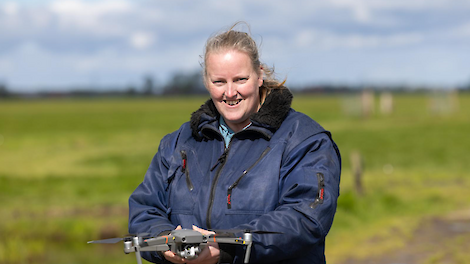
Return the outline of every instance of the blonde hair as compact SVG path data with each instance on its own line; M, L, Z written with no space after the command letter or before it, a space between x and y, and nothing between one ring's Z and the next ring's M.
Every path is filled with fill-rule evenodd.
M249 25L244 22L237 22L228 30L224 32L216 34L207 40L203 57L204 61L201 65L203 68L203 76L205 84L207 80L207 59L210 54L215 53L234 50L247 54L251 61L253 69L263 78L263 83L260 89L260 103L263 103L266 97L272 89L283 89L284 87L285 80L281 82L274 77L274 69L269 67L260 61L258 47L256 43L250 35L246 32L233 30L234 28L240 24L244 24L248 27L248 33L249 32Z

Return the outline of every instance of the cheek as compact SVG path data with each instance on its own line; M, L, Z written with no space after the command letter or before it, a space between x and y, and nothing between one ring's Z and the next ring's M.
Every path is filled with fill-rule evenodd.
M224 91L222 89L214 86L210 86L207 88L211 97L211 98L220 100L223 96Z
M246 97L250 97L257 96L259 92L259 88L256 84L258 83L250 83L239 87L238 91L242 96Z

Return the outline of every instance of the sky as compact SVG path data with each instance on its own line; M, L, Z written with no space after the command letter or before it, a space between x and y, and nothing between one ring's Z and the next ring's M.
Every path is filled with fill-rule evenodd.
M315 84L360 85L404 85L449 88L470 84L470 0L300 0L292 1L270 0L207 0L191 1L171 0L0 0L0 82L13 92L31 92L45 90L60 91L77 88L93 88L97 89L139 87L148 75L158 84L165 84L175 73L199 71L206 38L229 28L237 21L245 21L249 25L252 36L260 47L262 61L275 69L279 79L287 79L287 86L300 87ZM244 30L248 27L241 25L238 29Z

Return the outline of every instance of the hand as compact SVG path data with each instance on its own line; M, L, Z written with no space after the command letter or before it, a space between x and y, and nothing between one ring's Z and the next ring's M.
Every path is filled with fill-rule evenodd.
M165 259L173 263L178 264L186 263L186 259L182 258L178 256L174 253L172 251L168 250L168 251L163 252L163 257L164 255ZM178 225L175 230L179 230L183 228L179 225Z
M218 263L220 252L219 248L218 243L212 242L208 242L207 245L202 251L196 259L186 261L187 264L213 264ZM204 235L207 235L214 234L214 232L202 229L193 225L193 230L195 230L199 232Z

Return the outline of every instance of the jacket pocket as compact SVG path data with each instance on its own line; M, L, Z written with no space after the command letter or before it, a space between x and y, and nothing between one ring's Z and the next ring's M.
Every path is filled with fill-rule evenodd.
M316 176L317 176L318 184L318 191L317 196L314 201L310 204L310 208L314 209L316 207L320 204L322 204L324 200L324 194L325 182L323 173L317 173Z
M179 167L175 173L169 187L168 196L169 194L168 205L168 214L171 222L180 224L186 226L196 222L194 215L194 211L196 204L192 193L189 189L189 187L186 181L186 172L183 172Z
M194 200L188 192L189 187L188 187L185 179L186 174L179 169L177 169L172 177L169 178L168 195L168 205L171 215L182 214L189 215L193 213L194 204Z
M189 170L189 169L187 166L188 163L186 151L182 150L180 152L182 160L182 162L181 171L185 174L186 182L187 187L189 191L191 191L195 188L194 187L190 179Z

